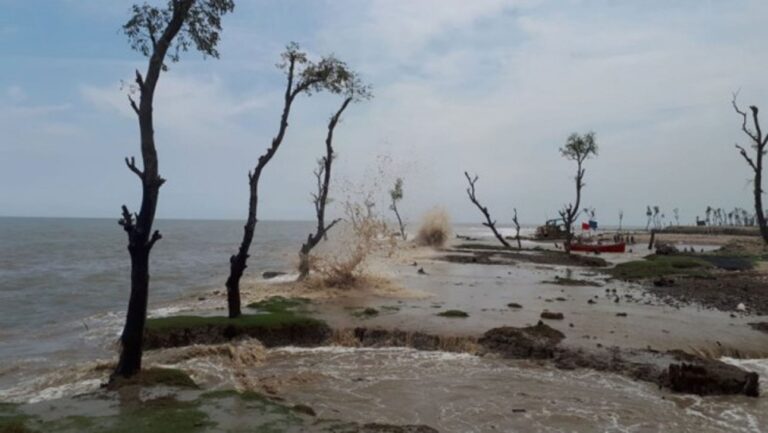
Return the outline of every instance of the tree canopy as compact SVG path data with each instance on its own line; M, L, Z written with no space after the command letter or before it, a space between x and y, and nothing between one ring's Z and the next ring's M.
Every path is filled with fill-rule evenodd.
M234 10L234 0L169 0L165 7L156 7L146 3L132 6L131 17L123 26L123 31L128 37L131 48L150 58L156 50L158 44L165 39L163 33L168 29L171 22L176 19L183 20L183 25L169 47L167 57L173 62L177 62L180 58L180 53L188 51L191 46L206 56L218 58L219 53L216 47L220 39L221 25L221 19L223 15ZM167 70L167 65L163 64L163 68Z

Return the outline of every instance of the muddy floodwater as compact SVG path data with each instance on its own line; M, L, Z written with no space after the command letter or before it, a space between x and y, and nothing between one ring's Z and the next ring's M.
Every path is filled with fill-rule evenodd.
M330 348L304 349L288 348L270 352L268 361L254 371L258 376L282 378L281 396L312 406L320 416L360 419L399 424L427 424L443 432L596 432L761 432L768 424L768 402L767 398L729 397L706 398L670 394L648 384L636 382L617 375L597 373L591 370L563 371L529 362L482 358L470 355L440 352L426 352L400 348L366 349ZM292 383L291 376L303 378Z

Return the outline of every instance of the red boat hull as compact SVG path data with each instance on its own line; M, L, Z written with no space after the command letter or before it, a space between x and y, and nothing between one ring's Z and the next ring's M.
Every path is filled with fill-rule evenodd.
M571 245L571 251L583 252L616 253L624 253L626 248L626 243L618 243L616 244L575 244Z

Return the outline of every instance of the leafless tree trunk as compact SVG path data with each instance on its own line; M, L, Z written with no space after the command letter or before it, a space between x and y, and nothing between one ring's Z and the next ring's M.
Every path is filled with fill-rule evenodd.
M407 240L407 234L405 230L405 225L404 225L398 210L397 207L396 202L394 199L390 207L393 211L395 214L397 219L401 237L403 240Z
M581 193L583 186L583 179L585 171L582 167L582 160L577 160L577 174L575 179L576 187L576 199L574 203L566 205L559 213L564 222L566 233L566 238L564 244L565 253L570 253L571 246L573 239L573 224L576 220L580 212L579 209L581 197Z
M313 198L316 213L317 225L315 233L310 233L306 241L302 246L299 253L299 281L308 277L310 270L309 255L311 251L325 236L330 229L340 221L340 219L334 219L327 227L325 224L325 211L328 195L331 176L332 163L335 156L332 143L334 131L342 114L348 106L353 101L353 96L348 96L344 100L340 108L330 119L325 143L326 147L326 155L319 160L318 169L314 172L317 179L317 192Z
M158 161L154 138L153 119L153 100L155 90L169 47L183 25L194 0L188 0L177 3L173 10L172 18L158 39L152 36L153 49L145 76L137 70L134 78L141 98L138 104L129 96L130 105L138 118L140 130L143 170L138 168L133 157L124 159L130 170L138 176L142 184L142 200L139 213L133 216L125 205L122 206L122 218L118 221L128 235L128 249L131 260L131 290L125 324L121 336L121 344L122 348L119 360L112 377L130 377L141 371L143 334L147 311L149 280L149 258L152 247L163 236L156 230L152 232L160 188L165 181L159 174Z
M768 136L763 136L758 116L759 109L755 106L749 106L752 115L752 119L755 131L750 130L747 125L748 121L747 113L741 110L738 106L736 100L738 94L733 94L732 104L735 110L742 118L742 130L753 142L752 146L755 151L755 155L754 159L748 155L747 150L743 147L737 144L735 146L754 172L753 187L754 201L757 221L764 243L768 244L768 229L762 203L762 180L763 158L768 140Z
M479 178L476 174L473 178L465 170L465 177L467 178L469 185L466 191L470 200L481 212L484 216L486 220L483 225L490 228L496 238L508 249L512 249L511 245L508 243L495 227L496 221L492 220L487 207L482 206L476 198L475 184Z
M515 224L516 232L515 239L516 239L518 250L522 249L521 245L520 230L520 225L518 220L518 216L516 208L514 208L513 221L512 219L514 226Z

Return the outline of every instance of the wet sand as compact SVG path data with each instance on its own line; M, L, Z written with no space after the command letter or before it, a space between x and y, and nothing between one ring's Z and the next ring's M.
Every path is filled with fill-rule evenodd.
M705 308L696 304L677 307L670 306L637 284L611 280L597 269L519 263L509 266L447 263L436 259L436 254L426 250L415 250L411 256L391 262L387 276L401 291L391 291L390 296L352 294L313 302L316 316L327 321L334 328L346 328L359 326L393 328L446 335L477 336L492 328L502 326L528 326L536 323L544 310L563 313L564 320L549 320L545 322L566 334L565 345L590 348L598 345L663 350L681 349L695 353L726 354L737 352L747 356L768 357L768 343L765 334L751 328L748 323L768 320L768 316L742 315L732 318L730 313ZM550 283L556 279L567 277L592 281L600 286L566 286ZM469 314L468 318L449 318L438 316L439 312L456 308ZM376 308L380 313L374 317L359 317L355 313L366 307ZM603 258L613 261L629 260L624 256L603 254ZM523 308L508 308L508 303L519 303ZM626 256L639 258L645 254L633 253ZM417 273L421 267L427 275ZM420 294L409 298L408 293Z

